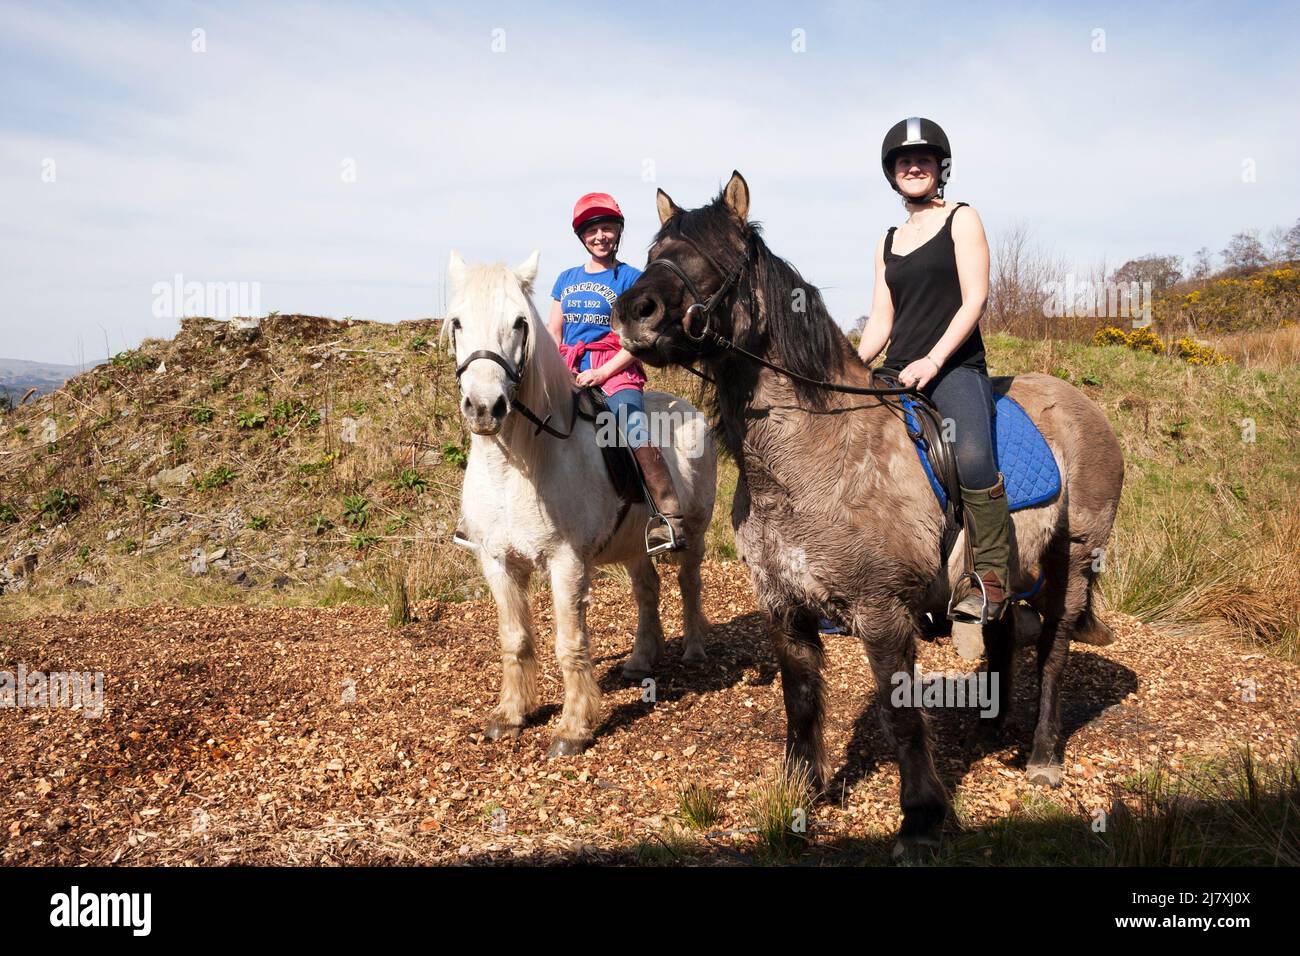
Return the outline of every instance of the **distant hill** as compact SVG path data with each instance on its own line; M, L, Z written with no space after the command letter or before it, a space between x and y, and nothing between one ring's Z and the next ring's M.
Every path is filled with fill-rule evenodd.
M31 388L36 387L38 394L46 394L60 388L67 380L99 363L88 363L82 366L45 363L19 359L0 358L0 394L11 394L15 403Z

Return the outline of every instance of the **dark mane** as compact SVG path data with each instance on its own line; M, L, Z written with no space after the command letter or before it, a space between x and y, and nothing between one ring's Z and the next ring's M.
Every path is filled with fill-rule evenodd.
M843 372L843 335L829 315L818 288L804 280L796 268L770 250L763 239L760 223L750 221L742 232L720 194L710 205L674 215L662 226L655 242L670 238L686 240L707 253L729 272L738 268L748 254L751 267L738 293L750 312L749 329L733 330L737 344L760 355L771 346L776 353L772 360L798 374L817 380L833 380ZM739 374L720 378L717 398L721 406L743 405L752 393L756 374L744 374L739 365L756 370L753 363L740 357L727 360ZM800 403L811 409L825 409L832 392L792 380ZM804 311L795 311L797 291Z

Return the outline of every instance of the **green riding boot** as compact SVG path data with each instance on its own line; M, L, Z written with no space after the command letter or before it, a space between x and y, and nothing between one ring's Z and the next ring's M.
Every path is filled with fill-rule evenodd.
M1008 566L1010 554L1010 518L1003 477L999 474L997 482L988 489L972 489L961 487L968 552L973 573L967 575L968 591L960 602L950 608L948 616L953 621L986 624L1000 619L1008 604Z

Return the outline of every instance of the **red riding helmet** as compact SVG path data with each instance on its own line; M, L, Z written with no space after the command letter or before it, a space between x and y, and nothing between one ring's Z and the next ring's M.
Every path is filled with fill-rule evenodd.
M625 223L620 207L610 194L593 192L582 196L574 207L572 224L575 234L580 235L583 227L594 222L615 221L621 225Z

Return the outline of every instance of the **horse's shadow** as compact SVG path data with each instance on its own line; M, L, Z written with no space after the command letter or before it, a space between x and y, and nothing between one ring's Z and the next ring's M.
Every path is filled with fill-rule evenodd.
M980 717L977 708L928 708L936 769L946 789L952 794L972 767L989 754L1002 752L1010 745L1016 747L1016 755L1010 765L1023 770L1026 766L1037 721L1038 683L1034 648L1020 645L1016 651L1011 708L998 732L989 728L986 719ZM1061 733L1056 756L1062 757L1072 735L1137 689L1137 676L1131 669L1075 644L1061 690ZM838 796L873 773L882 764L895 762L895 750L884 734L878 697L874 696L856 720L842 765L825 789L829 797ZM1078 692L1082 688L1104 688L1100 695L1085 698Z
M771 685L778 672L777 663L768 640L755 640L755 633L766 634L763 614L755 612L736 617L725 623L713 623L706 643L707 661L686 664L683 660L683 640L680 636L666 640L664 652L651 684L623 677L622 666L631 652L630 642L625 653L608 655L593 662L598 665L609 662L597 679L603 693L640 685L643 692L638 700L613 708L596 731L598 737L616 729L630 726L646 716L653 704L680 700L688 694L700 694L727 689L745 683L751 686Z

